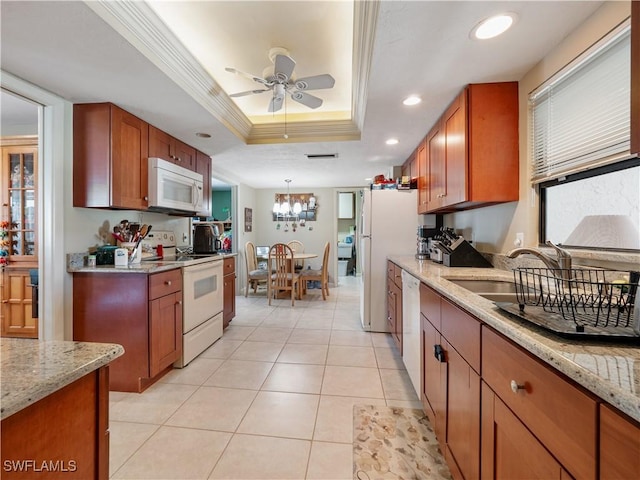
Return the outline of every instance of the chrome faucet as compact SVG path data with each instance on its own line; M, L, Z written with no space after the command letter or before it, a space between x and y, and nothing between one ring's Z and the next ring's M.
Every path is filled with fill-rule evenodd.
M570 270L572 265L572 260L571 255L568 251L557 246L548 240L545 244L555 249L557 254L557 260L551 257L537 249L531 248L517 248L505 254L510 258L515 258L522 254L531 254L543 261L548 268L556 270L561 270L561 275L563 279L571 279L571 274Z

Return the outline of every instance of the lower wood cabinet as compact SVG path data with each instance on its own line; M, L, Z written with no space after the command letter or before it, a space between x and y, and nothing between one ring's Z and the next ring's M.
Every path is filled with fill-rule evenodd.
M2 293L1 298L1 308L2 326L1 335L7 337L38 338L38 318L34 318L33 303L33 289L31 285L30 272L30 268L9 266L2 269L1 278L2 283L1 288Z
M531 432L574 478L595 479L597 475L597 404L596 399L575 386L567 379L488 327L482 327L482 379Z
M387 325L400 354L402 355L402 324L403 320L402 299L402 283L401 268L388 260L387 265Z
M223 313L223 328L226 328L235 316L235 300L236 292L235 257L224 258L223 269L223 280L224 284L223 293L224 302Z
M74 272L73 339L77 341L87 341L117 343L124 347L125 353L110 364L110 389L118 391L141 392L172 368L172 364L182 355L182 269L176 269L153 274L139 273L102 273Z
M457 479L472 479L479 478L480 466L480 379L479 368L480 336L480 322L476 319L444 299L432 289L421 283L422 356L423 360L422 371L421 399L427 414L434 425L435 432L453 475ZM445 332L449 332L451 338L445 337ZM473 339L473 331L478 331Z
M482 388L482 478L503 479L568 479L572 478L542 444L483 381Z
M640 477L640 424L616 411L608 405L600 404L600 456L600 480L619 479L631 479Z
M109 391L108 387L109 367L105 366L88 374L20 411L1 421L1 444L2 478L6 480L13 479L88 479L107 480L109 476Z

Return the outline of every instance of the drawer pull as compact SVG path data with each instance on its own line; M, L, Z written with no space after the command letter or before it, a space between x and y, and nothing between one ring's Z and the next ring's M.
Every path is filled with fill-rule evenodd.
M176 304L178 305L182 305L182 301L180 300L181 301L177 301Z
M165 280L165 285L169 286L173 283L169 280L167 280L166 282Z
M525 385L521 384L518 384L515 380L511 380L510 385L511 389L514 393L518 393L519 390L524 390L526 389Z
M445 363L446 361L445 356L445 352L441 345L437 344L435 345L434 346L434 357L441 363Z

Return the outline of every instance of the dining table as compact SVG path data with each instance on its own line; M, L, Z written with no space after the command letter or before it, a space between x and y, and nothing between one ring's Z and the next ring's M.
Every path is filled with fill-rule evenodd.
M315 258L319 257L317 253L300 252L293 252L293 256L290 261L302 260L306 260ZM301 289L298 289L298 292L297 299L301 299L302 297L302 293ZM276 298L281 298L280 295L283 292L280 292L276 293Z

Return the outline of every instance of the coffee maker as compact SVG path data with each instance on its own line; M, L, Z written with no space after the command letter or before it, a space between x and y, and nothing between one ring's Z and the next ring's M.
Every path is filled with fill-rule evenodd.
M417 229L417 251L415 257L420 260L430 259L428 239L433 236L434 232L437 232L437 229L426 225L419 225Z

